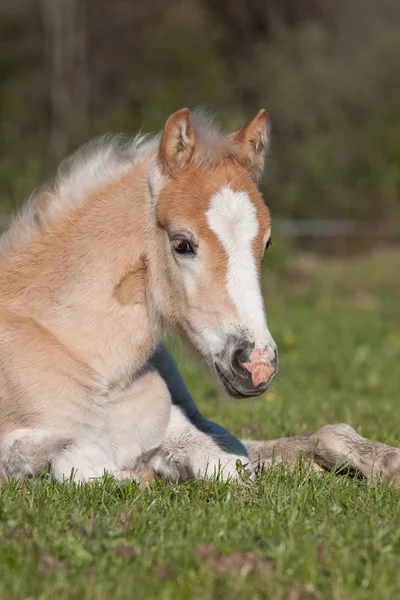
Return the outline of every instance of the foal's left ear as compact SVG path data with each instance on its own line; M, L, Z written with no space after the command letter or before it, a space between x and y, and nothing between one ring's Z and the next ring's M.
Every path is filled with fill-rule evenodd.
M229 135L229 139L242 146L243 153L239 158L240 162L254 174L259 174L263 171L265 154L268 144L269 125L266 111L262 108L252 120L239 130Z
M195 136L194 129L190 121L190 112L188 108L183 108L170 116L164 127L160 143L159 159L163 174L167 176L175 176L181 168L187 165L191 158L195 147Z

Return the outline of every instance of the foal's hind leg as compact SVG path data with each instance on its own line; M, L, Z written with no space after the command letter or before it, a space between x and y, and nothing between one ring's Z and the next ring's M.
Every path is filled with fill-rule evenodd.
M40 475L53 459L69 442L68 438L47 430L26 428L22 428L12 431L0 438L0 479L6 480L12 478L30 477Z
M243 441L254 467L269 466L274 462L287 462L289 466L293 466L299 458L306 460L311 460L314 468L322 470L331 470L338 466L343 466L355 472L361 473L364 477L379 480L394 480L395 485L400 485L400 449L388 446L380 442L372 441L362 437L349 425L344 424L325 425L314 433L268 441Z

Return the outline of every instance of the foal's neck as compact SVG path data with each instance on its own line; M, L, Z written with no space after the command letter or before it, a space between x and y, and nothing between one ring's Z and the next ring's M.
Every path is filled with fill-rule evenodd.
M8 276L2 276L5 287L3 296L13 308L36 320L109 381L117 381L128 378L147 361L161 337L162 329L158 312L147 289L146 268L146 256L156 234L147 177L148 165L144 163L134 165L119 178L92 192L85 201L36 239L17 256L8 258Z

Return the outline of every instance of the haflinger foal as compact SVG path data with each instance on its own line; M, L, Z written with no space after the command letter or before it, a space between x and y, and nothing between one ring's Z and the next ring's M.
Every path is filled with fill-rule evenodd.
M260 261L271 240L271 217L254 182L262 169L268 134L266 114L263 110L239 131L226 136L201 114L182 109L169 118L161 134L152 137L140 136L126 142L113 136L90 143L61 165L55 179L31 197L8 232L2 238L0 248L0 474L3 479L40 475L48 466L58 480L88 481L109 472L120 478L140 478L154 472L168 479L215 476L237 478L237 459L252 473L275 460L294 464L300 456L319 469L331 469L340 462L368 477L395 479L400 468L400 450L361 438L349 425L329 425L312 434L266 442L242 441L201 415L184 384L176 366L160 340L166 328L173 328L196 348L228 394L236 398L257 396L266 391L278 371L278 352L267 325L260 284Z

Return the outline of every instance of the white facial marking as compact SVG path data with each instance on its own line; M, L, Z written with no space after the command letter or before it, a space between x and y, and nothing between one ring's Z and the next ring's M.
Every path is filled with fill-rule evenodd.
M259 278L251 244L260 230L255 207L245 192L234 192L227 186L225 186L211 198L209 208L206 214L210 229L215 233L223 245L228 257L227 287L229 295L236 309L240 323L247 327L253 336L256 345L268 345L275 348L275 344L267 327L266 318L262 296L260 290Z

